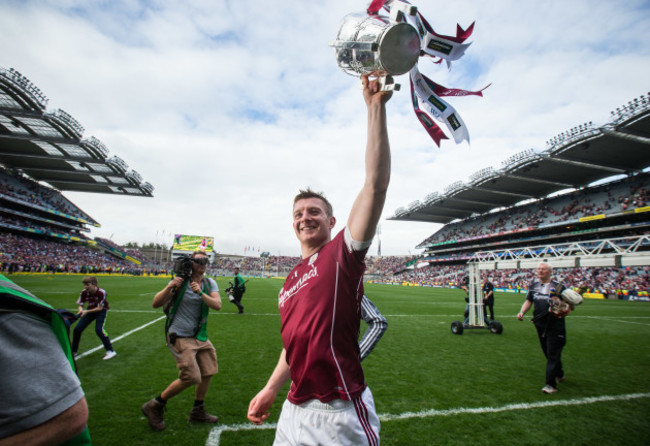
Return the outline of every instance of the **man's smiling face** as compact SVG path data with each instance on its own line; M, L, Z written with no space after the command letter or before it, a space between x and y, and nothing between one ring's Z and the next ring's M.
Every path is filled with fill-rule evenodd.
M331 229L335 226L335 217L327 215L326 206L324 202L318 198L307 198L296 201L293 208L293 226L297 237L302 244L306 244L310 246L316 246L321 245L330 240L331 234Z

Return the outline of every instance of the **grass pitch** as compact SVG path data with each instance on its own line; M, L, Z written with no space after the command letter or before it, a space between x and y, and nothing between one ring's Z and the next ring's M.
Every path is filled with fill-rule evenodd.
M382 421L381 434L382 445L538 445L561 444L584 445L647 445L650 438L650 302L586 300L567 320L567 343L563 356L567 381L560 384L558 394L543 395L545 361L532 323L515 319L525 295L496 293L495 316L504 326L503 334L495 335L486 330L467 330L460 336L450 333L450 322L462 319L465 304L463 292L456 290L367 284L366 292L389 321L388 331L373 353L364 362L364 370ZM224 302L221 312L211 312L208 325L209 335L217 350L220 371L213 379L205 406L220 417L219 428L210 434L212 426L186 424L194 396L191 388L169 401L165 415L166 431L152 432L139 406L162 391L176 376L175 364L163 340L162 311L150 308L153 296L169 279L99 276L99 286L107 290L110 306L106 326L118 356L110 361L101 361L104 352L91 324L82 335L80 354L101 347L78 360L79 373L90 409L89 425L94 445L270 445L274 438L273 428L251 429L246 417L249 401L266 382L277 361L281 348L277 295L283 281L274 279L251 279L243 300L246 314L238 315L236 307L228 302L223 292L231 278L217 279ZM8 277L55 307L73 309L82 287L80 275L14 275ZM268 423L276 423L286 391L281 391L274 405Z

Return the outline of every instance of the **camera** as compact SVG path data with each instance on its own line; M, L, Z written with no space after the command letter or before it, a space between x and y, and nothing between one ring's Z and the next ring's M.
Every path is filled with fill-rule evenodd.
M174 260L173 271L175 275L183 278L189 280L191 276L192 270L192 259L187 255L183 255L178 257Z

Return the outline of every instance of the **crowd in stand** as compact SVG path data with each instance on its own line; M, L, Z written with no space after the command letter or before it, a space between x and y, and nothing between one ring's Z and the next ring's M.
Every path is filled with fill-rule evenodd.
M36 231L45 234L53 233L57 234L70 235L84 239L87 237L78 231L78 228L50 225L50 224L33 219L19 218L8 215L0 214L0 224L18 227L32 231Z
M372 275L376 274L383 275L394 273L401 271L411 262L418 258L417 254L410 256L383 256L379 257L369 256L366 257L366 265L367 267L366 274Z
M122 260L81 244L35 239L15 235L8 233L0 233L0 270L7 273L22 272L44 272L93 273L142 274L143 269L135 267L133 263Z
M646 206L650 199L650 174L644 173L627 179L593 188L585 189L533 203L447 225L427 239L422 245L487 236L497 233L573 220L586 216L602 214L613 214ZM0 232L0 270L7 273L20 272L45 272L133 274L170 274L173 269L173 262L153 262L137 249L120 247L109 239L96 239L103 245L115 249L140 261L140 265L105 253L103 249L83 244L27 237ZM458 286L467 274L465 265L430 264L423 267L414 266L419 256L368 256L366 276L377 282L406 283L428 286ZM645 293L650 292L649 267L633 268L588 268L555 269L558 278L583 289L608 295L618 294L623 290ZM55 190L20 175L14 176L0 168L0 195L8 204L11 199L93 221L87 215ZM244 275L261 277L284 276L301 260L298 256L249 257L245 256L217 256L207 272L212 275L229 276L237 266ZM17 226L26 230L66 234L84 239L85 235L72 225L53 225L41 217L23 218L13 212L0 213L0 224ZM490 272L490 279L496 287L513 289L526 288L533 277L532 270L500 270Z
M171 274L173 266L171 262L155 265L147 262L137 265L82 244L68 243L29 238L7 233L0 233L0 271L7 273L22 272L75 273L97 273L147 275ZM466 265L410 265L416 261L417 256L392 256L378 257L368 256L367 261L367 277L375 282L416 284L422 286L458 287L467 273ZM554 273L558 279L586 291L604 294L608 296L634 293L646 295L650 290L650 267L629 267L625 268L555 268ZM283 256L257 257L226 257L216 257L207 273L213 275L230 277L235 266L239 267L245 276L271 277L285 275L300 261L299 257ZM485 273L497 288L514 289L525 289L534 277L534 270L498 270Z
M578 190L569 194L544 199L538 202L511 208L498 213L486 214L475 218L448 224L435 233L419 245L424 246L430 244L488 236L497 233L511 231L548 224L549 225L578 219L582 217L604 214L615 214L628 210L646 206L650 199L650 176L646 174L641 174L631 178L594 188Z
M122 251L133 258L138 260L142 263L149 263L150 261L140 250L132 248L123 248Z
M209 269L220 275L228 275L228 271L232 271L235 266L239 267L243 271L247 271L253 275L276 275L281 276L287 274L300 262L301 258L297 256L271 256L267 257L218 257ZM383 275L392 274L404 270L410 261L414 261L418 256L415 255L411 256L390 256L376 257L370 256L366 257L367 274L372 275L378 274Z
M117 251L125 254L143 263L150 263L149 259L138 249L123 247L120 246L111 240L105 238L95 237L95 241L109 248L112 248Z
M650 267L629 267L621 268L609 267L587 268L554 268L554 276L562 282L586 292L604 294L605 296L626 295L630 292L646 294L650 292ZM401 274L377 278L374 282L395 283L409 283L424 286L459 287L468 273L466 265L428 265L420 268L409 269ZM487 277L495 287L514 290L527 288L529 284L535 277L535 271L531 269L511 270L506 269L483 272L481 277Z
M226 276L230 275L236 266L246 275L255 276L282 276L288 274L299 261L301 257L283 256L255 257L226 257L219 256L216 259L207 271L213 275L221 275Z
M67 215L82 218L88 221L92 221L91 218L57 191L53 189L45 187L34 181L24 177L14 176L8 174L0 168L0 195L11 197L30 204L46 208L53 209Z

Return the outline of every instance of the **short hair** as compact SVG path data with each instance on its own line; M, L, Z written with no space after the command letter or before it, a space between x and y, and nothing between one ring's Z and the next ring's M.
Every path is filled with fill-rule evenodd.
M552 273L553 269L553 268L548 262L542 261L544 262L540 262L538 266L539 267L543 265Z
M294 198L293 204L295 205L297 201L304 199L315 198L320 199L325 205L326 209L326 213L328 217L333 217L333 208L331 204L327 199L322 192L316 192L312 190L309 186L307 189L300 189L298 194Z
M98 285L98 281L96 277L94 276L87 276L82 279L82 283L85 284L91 284L96 286Z
M190 258L194 258L198 255L200 254L201 255L208 256L208 255L205 250L195 250L190 256Z

